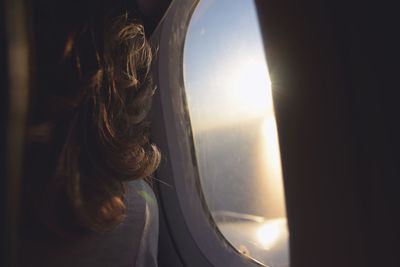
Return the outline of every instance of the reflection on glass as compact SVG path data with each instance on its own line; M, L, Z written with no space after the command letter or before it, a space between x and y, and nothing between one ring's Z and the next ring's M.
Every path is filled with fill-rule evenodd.
M254 4L252 0L203 0L199 4L194 13L190 23L185 46L184 59L185 84L202 186L208 205L219 228L229 242L242 252L272 267L280 267L289 266L288 235L277 132L272 100L272 91Z
M279 219L272 220L262 225L258 232L258 239L261 244L264 248L268 250L275 245L279 238L285 230L286 225L286 221L283 218Z

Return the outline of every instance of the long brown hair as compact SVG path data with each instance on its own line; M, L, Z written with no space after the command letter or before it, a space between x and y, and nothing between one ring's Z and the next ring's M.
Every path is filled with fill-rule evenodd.
M124 192L124 181L147 178L155 171L160 161L160 152L149 142L149 124L147 118L151 103L151 99L155 89L150 72L152 50L146 39L142 23L130 18L127 14L112 18L90 18L79 24L66 26L62 31L58 30L52 45L38 48L38 56L35 70L37 79L36 84L37 92L32 102L32 113L28 135L28 146L26 176L29 198L42 221L57 232L101 231L113 228L123 220L125 215ZM47 53L47 59L39 58L42 53ZM46 39L48 33L40 33ZM60 49L54 47L61 43Z

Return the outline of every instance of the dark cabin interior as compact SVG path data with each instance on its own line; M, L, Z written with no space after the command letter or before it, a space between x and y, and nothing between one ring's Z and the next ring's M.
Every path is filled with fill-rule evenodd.
M271 75L275 80L274 86L287 90L292 89L291 94L273 95L281 150L287 211L290 235L290 262L292 267L331 267L400 266L399 246L400 236L400 193L400 157L398 95L399 47L398 34L399 16L394 1L272 1L255 0ZM26 119L28 115L28 95L34 94L29 85L35 77L30 77L29 61L33 56L31 42L32 17L40 8L39 1L2 0L0 32L0 83L1 87L0 180L1 199L0 212L1 252L1 266L18 266L18 226L20 222L20 207L21 169L23 165L24 134ZM168 0L137 1L126 1L127 7L140 13L148 35L151 36L172 3ZM166 232L160 232L159 249L159 266L171 266L168 255L175 255L181 266L202 266L197 262L188 263L181 259L186 258L174 243L179 241ZM97 1L99 9L104 1ZM167 227L159 231L168 231Z

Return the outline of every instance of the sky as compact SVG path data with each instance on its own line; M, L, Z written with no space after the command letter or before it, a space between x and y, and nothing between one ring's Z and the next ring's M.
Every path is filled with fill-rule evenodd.
M184 54L184 70L185 84L193 126L199 130L210 128L240 120L253 118L263 115L272 107L269 85L269 79L257 16L253 1L249 0L202 0L196 9L191 20L186 38Z

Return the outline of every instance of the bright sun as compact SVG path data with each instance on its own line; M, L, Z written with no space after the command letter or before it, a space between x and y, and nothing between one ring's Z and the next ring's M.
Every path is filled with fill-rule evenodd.
M232 87L237 105L247 116L254 117L262 117L272 111L272 102L271 85L265 60L263 59L254 59L244 60L240 66L236 66L236 70L231 73L231 77Z

